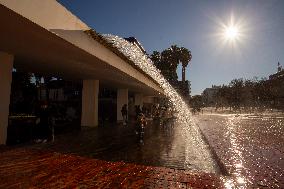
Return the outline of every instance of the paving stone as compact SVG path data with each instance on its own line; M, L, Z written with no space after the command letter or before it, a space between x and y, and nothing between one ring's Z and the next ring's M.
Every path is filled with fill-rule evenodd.
M229 176L224 176L216 174L190 170L182 170L170 168L140 165L132 163L126 163L121 161L109 161L76 155L71 155L68 150L64 153L55 152L55 149L65 149L66 145L59 143L51 150L47 149L23 147L14 149L5 147L0 147L0 188L113 188L224 188L229 187L260 188L284 188L284 124L282 119L263 119L259 117L253 119L247 116L241 116L235 117L232 115L226 116L208 115L198 117L198 123L204 135L217 156L221 163L229 174ZM86 150L80 145L76 147L82 153Z
M169 168L153 167L121 162L111 162L72 155L62 154L48 151L31 149L20 148L13 150L7 151L0 153L0 188L93 188L167 188L194 188L216 186L222 187L223 181L220 176L206 173L190 172L186 172L182 170L177 170Z

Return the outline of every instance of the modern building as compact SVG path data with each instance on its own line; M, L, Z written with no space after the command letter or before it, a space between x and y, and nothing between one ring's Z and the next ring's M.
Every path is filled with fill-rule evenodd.
M10 99L10 92L13 67L29 72L36 72L41 74L54 75L66 79L78 80L83 83L82 96L82 107L81 126L98 126L98 95L100 86L113 89L117 91L117 120L123 120L120 112L122 105L128 103L128 92L135 94L135 102L143 102L144 97L148 102L152 97L162 95L163 91L157 82L150 77L142 70L137 67L126 57L118 54L114 52L115 48L88 34L88 32L96 35L92 29L55 0L47 0L43 1L33 0L0 0L0 84L1 88L0 99L0 144L4 144L6 140Z

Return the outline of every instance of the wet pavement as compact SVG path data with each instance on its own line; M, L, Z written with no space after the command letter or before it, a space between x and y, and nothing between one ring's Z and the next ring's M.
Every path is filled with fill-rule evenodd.
M196 161L197 157L192 154L188 154L188 150L196 151L195 147L190 147L194 149L188 149L190 145L186 139L190 137L184 134L183 130L178 125L173 122L168 122L162 125L158 122L154 122L148 121L148 125L146 127L142 144L139 140L139 137L135 133L136 128L134 123L129 123L127 126L112 124L94 128L82 128L82 132L75 132L57 137L53 143L42 144L32 146L32 148L56 151L57 152L77 155L110 161L122 161L126 162L152 166L161 166L170 168L190 170L198 170L215 173L221 173L217 164L212 157L212 161Z
M194 164L188 163L196 161L187 161L185 136L182 129L177 126L160 126L156 124L148 127L145 134L144 143L140 143L135 132L135 127L130 125L126 127L121 125L100 127L89 129L83 128L81 132L76 132L56 137L55 143L40 144L14 148L0 147L0 188L106 188L284 188L284 127L284 118L278 116L213 114L193 116L199 126L206 140L210 145L214 157L224 172L220 171L216 165L210 170L199 170ZM228 176L221 175L226 172Z
M197 116L198 123L203 133L206 137L211 147L212 147L221 163L232 177L239 188L284 188L284 121L283 117L268 115L221 115L215 114L217 115L205 115Z
M216 175L212 173L186 171L168 168L147 166L121 162L108 162L101 160L72 155L33 149L18 148L14 150L10 150L0 154L0 188L6 189L11 188L99 188L131 188L135 189L144 188L223 188L225 178Z

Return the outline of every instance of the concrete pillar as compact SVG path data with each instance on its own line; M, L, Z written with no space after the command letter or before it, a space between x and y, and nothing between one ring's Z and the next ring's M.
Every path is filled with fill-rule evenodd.
M135 94L135 105L140 105L141 110L143 106L143 94Z
M0 145L2 144L6 144L7 134L8 121L9 111L10 98L11 88L12 77L13 63L13 59L14 59L13 55L8 54L6 53L0 52L0 102Z
M117 92L117 121L122 121L123 119L121 112L122 107L125 103L127 106L128 109L128 89L118 89Z
M99 80L85 80L83 81L82 100L82 111L81 122L81 126L98 126L98 104L99 84Z
M153 104L154 102L154 97L152 96L144 96L143 99L144 104L145 103L149 103Z

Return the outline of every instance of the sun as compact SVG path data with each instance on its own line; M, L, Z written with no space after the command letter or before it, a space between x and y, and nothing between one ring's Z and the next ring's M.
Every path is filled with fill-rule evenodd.
M232 40L236 40L239 36L239 29L235 26L228 26L226 27L225 28L224 35L226 39Z
M242 18L236 19L233 14L232 12L231 16L227 22L224 22L220 20L218 20L219 32L218 34L220 38L226 44L231 44L235 46L236 45L239 43L244 41L245 34L245 30L247 27L246 20L241 17Z
M213 17L215 26L215 32L209 36L212 36L212 40L215 40L216 44L219 48L215 49L218 50L229 49L234 51L240 53L241 49L244 49L248 43L250 39L251 31L252 31L251 24L249 24L249 20L245 17L241 15L237 16L236 18L232 12L231 16L226 18L226 20L219 17Z

